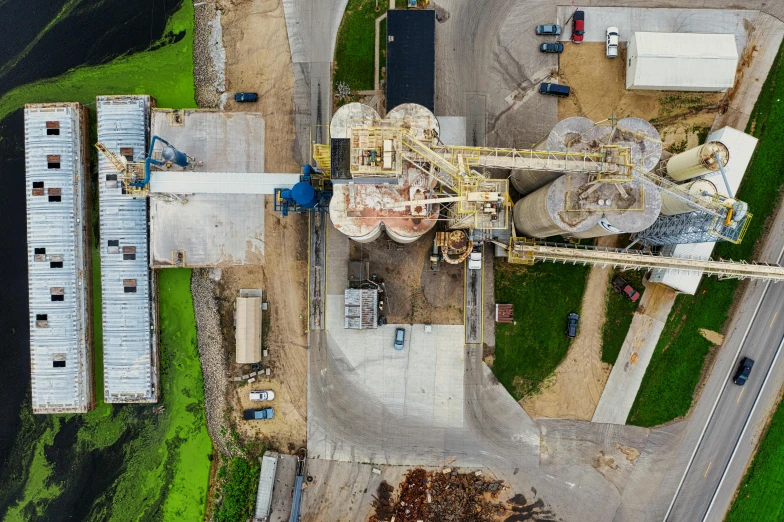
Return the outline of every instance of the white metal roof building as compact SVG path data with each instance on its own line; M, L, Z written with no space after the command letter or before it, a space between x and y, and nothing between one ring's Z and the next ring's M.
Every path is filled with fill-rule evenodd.
M254 521L267 522L271 513L272 497L274 486L279 455L277 452L267 451L263 456L260 471L260 476L258 485Z
M90 228L87 160L87 109L78 103L26 104L24 113L27 220L27 239L32 401L33 413L83 413L94 407L94 391L92 371L92 309L90 279Z
M155 290L155 283L151 278L148 254L148 215L146 198L135 199L123 194L122 184L117 172L103 155L99 155L100 244L103 340L104 350L104 400L108 403L150 403L158 400L158 349ZM149 113L152 100L149 95L137 96L103 96L97 98L98 141L111 151L134 161L145 159L149 132Z
M236 359L237 364L251 364L259 362L261 358L262 336L262 303L261 290L257 296L240 296L236 299L235 308L235 325Z
M732 193L736 194L750 162L757 144L757 139L731 127L724 127L708 135L706 141L719 141L727 146L729 150L729 159L725 170ZM664 269L654 269L651 274L650 281L665 284L679 292L692 295L696 293L702 276L702 272L682 272ZM691 257L697 259L709 259L715 246L715 242L669 245L662 248L662 254L680 257ZM718 191L722 194L728 195L720 172L705 177L715 184ZM749 210L753 213L753 208Z
M686 91L725 91L733 85L738 61L738 54L734 34L667 33L634 32L627 46L626 80L626 89Z

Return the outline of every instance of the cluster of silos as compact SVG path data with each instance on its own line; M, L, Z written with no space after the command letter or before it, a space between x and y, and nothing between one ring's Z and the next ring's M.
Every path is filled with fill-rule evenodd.
M515 204L514 223L518 231L528 237L542 238L557 235L578 238L588 238L614 234L639 232L649 227L658 217L662 204L661 196L656 188L635 180L614 183L598 181L595 174L533 171L515 171L511 178L513 186L525 196ZM635 169L649 171L657 165L662 151L659 134L651 124L639 118L626 118L619 121L616 126L597 125L588 118L574 117L560 121L551 131L543 148L553 152L599 152L604 145L628 146Z
M693 179L719 172L720 167L725 167L729 160L729 150L722 142L712 141L673 156L667 162L665 168L666 175L681 186L686 191L693 195L709 198L713 197L718 191L716 185L708 179ZM694 207L665 193L662 197L662 208L661 213L668 216L695 211Z

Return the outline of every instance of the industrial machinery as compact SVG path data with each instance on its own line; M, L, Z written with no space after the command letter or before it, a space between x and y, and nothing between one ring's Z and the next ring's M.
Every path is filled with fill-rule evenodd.
M147 156L144 162L129 162L124 156L118 156L108 149L100 142L95 145L117 171L121 178L124 193L134 198L147 197L147 188L150 181L152 167L169 169L175 166L183 169L187 168L193 170L197 165L202 166L200 162L180 151L159 136L152 136ZM165 146L159 153L155 151L155 144L159 141Z
M332 195L331 184L322 174L314 169L311 165L307 164L303 168L302 174L299 181L290 189L274 189L274 210L281 213L284 218L290 212L300 213L309 212L328 212L329 202Z

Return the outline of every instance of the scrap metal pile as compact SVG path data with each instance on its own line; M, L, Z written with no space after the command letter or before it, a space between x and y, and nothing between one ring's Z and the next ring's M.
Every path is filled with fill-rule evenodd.
M393 488L385 482L380 485L374 504L375 512L368 522L494 522L505 513L506 509L501 503L495 502L504 486L502 481L485 480L480 473L459 473L448 468L442 471L428 472L419 467L408 472L399 487L399 493L393 498L391 494Z

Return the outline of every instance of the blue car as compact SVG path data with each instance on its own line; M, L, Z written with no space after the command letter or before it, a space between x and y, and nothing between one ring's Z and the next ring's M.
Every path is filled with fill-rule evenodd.
M397 328L395 332L395 337L394 348L397 350L403 350L404 347L405 331L403 328Z
M562 30L561 26L553 24L547 24L545 25L538 25L536 28L536 35L560 35Z
M269 407L268 408L258 409L248 409L244 410L243 415L244 420L261 420L270 419L274 418L274 409Z
M559 54L563 52L564 48L563 44L559 42L554 43L542 43L539 48L541 52L550 53L557 53Z
M251 92L237 92L234 98L236 102L240 103L247 102L256 102L258 99L258 94Z

